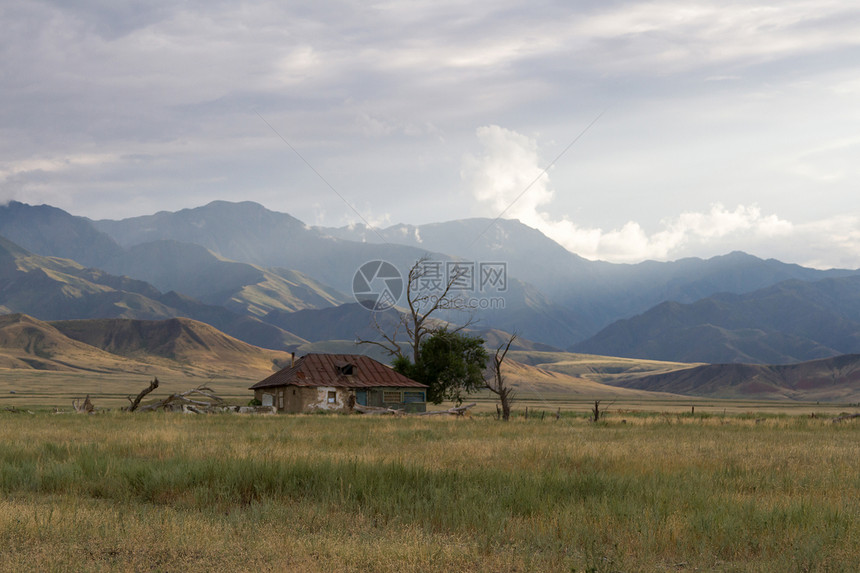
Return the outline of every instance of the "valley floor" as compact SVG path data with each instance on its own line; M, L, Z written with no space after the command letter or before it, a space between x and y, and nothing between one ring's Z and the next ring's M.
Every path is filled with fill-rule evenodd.
M587 415L596 400L600 400L600 409L622 417L629 412L690 413L717 415L721 414L756 413L834 416L847 410L856 411L857 403L819 402L803 402L784 400L734 400L690 397L657 393L644 393L616 396L603 392L590 394L587 385L585 391L568 391L537 384L520 384L514 405L514 416L522 417L528 407L530 417L552 418L558 411ZM96 407L102 409L117 409L129 404L127 396L134 396L148 385L153 376L140 374L73 373L23 370L0 370L0 410L9 407L35 411L56 409L71 411L72 401L89 395ZM260 379L254 378L184 376L171 372L158 376L161 386L150 398L163 397L205 384L230 404L246 406L254 394L247 389ZM496 413L496 400L488 391L469 396L468 401L477 402L476 413ZM453 404L444 404L439 406L428 405L428 409L445 409Z
M696 413L612 413L595 425L582 413L564 413L560 419L518 416L507 425L483 414L465 418L399 418L323 415L265 416L100 413L94 416L0 411L0 546L4 547L0 570L137 570L468 571L852 571L860 560L860 418L837 424L822 416Z

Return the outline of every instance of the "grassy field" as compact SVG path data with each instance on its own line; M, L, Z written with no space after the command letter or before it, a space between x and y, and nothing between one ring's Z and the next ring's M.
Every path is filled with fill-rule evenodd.
M837 424L824 417L777 414L699 414L612 411L602 423L589 423L584 413L516 419L506 425L484 414L464 419L366 417L331 415L263 416L101 413L97 415L0 413L0 570L145 570L448 571L854 571L860 561L860 419Z

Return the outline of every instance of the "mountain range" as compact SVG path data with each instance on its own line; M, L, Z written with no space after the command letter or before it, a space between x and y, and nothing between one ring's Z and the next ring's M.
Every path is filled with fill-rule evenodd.
M640 315L614 323L593 337L572 347L571 351L576 352L688 362L782 364L860 352L860 275L809 282L790 280L746 294L722 293L701 299L694 303L665 302Z
M12 202L0 207L0 211L0 310L7 313L25 313L42 320L117 318L156 320L182 316L203 321L247 343L276 350L292 350L333 340L351 341L370 332L372 315L351 301L352 280L358 266L369 260L389 260L404 274L423 255L441 264L500 263L505 270L504 288L467 294L504 300L502 305L474 310L479 334L516 332L528 347L691 362L789 363L860 351L860 319L855 314L859 271L847 269L818 270L735 252L720 257L624 265L588 260L569 252L536 230L514 220L467 219L419 226L399 225L374 230L360 225L337 228L311 227L289 215L271 211L255 203L217 201L202 207L115 221L95 221L51 207ZM453 312L438 317L454 322L467 318Z

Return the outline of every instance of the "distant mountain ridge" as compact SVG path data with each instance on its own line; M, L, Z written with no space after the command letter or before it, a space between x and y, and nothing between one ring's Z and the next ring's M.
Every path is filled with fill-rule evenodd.
M254 202L231 203L223 201L215 201L202 207L114 221L91 221L95 228L111 236L118 244L127 247L157 240L172 240L200 245L227 259L261 266L293 269L344 292L349 292L354 272L362 262L380 259L389 261L400 268L406 268L426 253L426 250L395 244L372 245L353 241L345 241L326 236L288 214L271 211Z
M440 252L468 260L507 262L509 274L535 286L553 305L567 309L577 321L574 330L582 333L581 341L617 320L641 313L665 301L688 303L721 292L741 293L751 292L790 279L809 281L859 274L857 270L844 269L818 270L770 259L766 260L741 252L734 252L708 259L686 258L670 262L647 261L635 264L615 264L602 261L591 261L570 252L538 231L514 220L476 218L421 225L397 225L373 231L361 224L339 228L318 228L322 232L338 238L378 242L383 239Z
M0 206L0 235L19 245L32 253L74 260L87 267L100 267L104 262L122 254L122 248L108 235L98 230L86 219L74 216L60 209L47 205L33 206L15 201Z
M791 363L860 352L860 275L809 282L792 280L742 295L724 293L711 296L690 304L667 302L635 317L614 323L593 337L572 347L570 351L628 357L647 357L659 360L720 363Z

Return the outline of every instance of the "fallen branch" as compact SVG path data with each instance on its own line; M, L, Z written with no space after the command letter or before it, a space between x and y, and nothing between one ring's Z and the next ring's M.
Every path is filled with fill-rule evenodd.
M184 406L195 407L193 411L198 413L213 412L223 404L223 399L216 395L212 389L206 386L202 385L196 388L177 394L173 394L164 399L154 403L141 406L137 409L138 412L158 410L161 409L183 409ZM201 396L209 400L194 399L187 397L191 395Z
M860 413L857 413L853 414L847 414L839 416L833 419L832 422L835 423L841 422L846 420L860 417Z
M433 411L423 412L415 414L420 416L433 415L445 415L464 416L467 411L472 407L476 406L476 402L471 404L465 405L451 408L447 410L437 411Z
M143 398L157 388L158 388L159 384L157 377L155 377L147 388L143 389L137 396L133 401L130 395L127 398L131 403L129 407L125 410L129 412L134 412L138 408L140 403Z
M353 410L362 414L373 415L390 415L401 416L406 413L401 410L394 409L361 405L357 403L353 405Z

